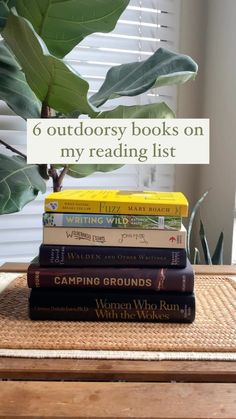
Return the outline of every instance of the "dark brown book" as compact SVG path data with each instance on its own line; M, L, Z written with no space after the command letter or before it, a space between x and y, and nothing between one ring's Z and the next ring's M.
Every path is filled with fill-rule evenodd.
M108 267L73 267L69 268L59 267L41 267L36 264L30 264L27 273L27 280L29 288L89 288L112 289L110 288L127 290L132 289L138 289L146 291L152 290L157 291L193 292L194 286L194 275L193 268L188 260L186 267L181 269L173 268L130 268Z
M133 290L130 292L100 290L96 289L90 290L82 290L77 291L73 290L45 289L32 289L30 294L29 303L29 315L32 320L68 320L91 321L112 321L135 322L174 322L189 323L193 322L195 315L195 298L193 293L188 294L174 293L157 293L153 292L145 293Z

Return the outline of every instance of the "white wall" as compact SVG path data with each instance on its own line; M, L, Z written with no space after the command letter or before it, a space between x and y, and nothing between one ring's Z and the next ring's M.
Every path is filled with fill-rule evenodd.
M189 55L198 63L199 71L196 79L179 87L178 92L177 107L178 111L177 116L180 118L202 118L202 95L204 79L205 51L205 33L206 23L205 6L206 0L181 0L180 25L179 52L185 54ZM184 192L190 201L190 206L193 205L198 197L197 194L198 192L196 188L198 166L192 165L176 165L176 188Z
M225 235L225 253L224 263L231 263L231 252L233 228L233 214L235 199L236 169L236 135L235 131L236 115L236 51L235 47L236 39L236 27L235 23L236 9L236 0L207 0L208 9L207 12L208 18L207 22L205 68L205 79L203 93L203 117L210 117L211 131L211 142L210 165L201 167L199 171L199 193L211 188L205 207L204 205L203 216L207 223L208 234L210 238L210 243L211 247L215 244L217 237L222 229Z
M235 45L236 41L236 27L235 23L236 9L236 0L182 0L182 22L181 49L193 57L200 64L198 82L194 86L181 86L179 100L179 116L186 117L203 117L210 118L211 130L210 142L211 140L210 165L198 166L190 168L179 168L178 181L184 180L184 188L190 191L191 198L197 199L205 190L210 189L210 193L201 209L201 216L205 224L211 251L215 244L221 230L225 233L225 242L224 263L231 263L231 253L233 226L233 214L235 198L236 170L236 136L234 127L236 120L236 53Z

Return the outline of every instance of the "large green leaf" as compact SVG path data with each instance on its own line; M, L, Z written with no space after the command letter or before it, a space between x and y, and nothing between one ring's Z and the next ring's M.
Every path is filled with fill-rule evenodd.
M16 0L0 0L0 32L4 27L6 23L7 19L8 16L10 12L10 8L15 6L16 2Z
M212 265L212 262L211 257L207 240L205 232L204 226L201 220L200 221L200 225L199 234L202 246L204 256L205 260L205 264L210 265Z
M7 42L18 60L25 74L27 81L31 88L40 100L52 108L61 112L66 113L77 110L85 114L93 115L94 111L87 98L87 94L89 86L87 82L71 69L61 60L50 55L45 45L36 33L31 25L27 20L12 13L8 16L8 21L2 33Z
M193 260L193 264L197 265L200 264L200 253L198 249L198 248L195 247L194 249Z
M200 198L196 203L194 206L190 216L187 231L187 253L190 258L191 249L190 246L192 229L194 220L197 213L202 203L205 199L208 194L209 191L206 191Z
M37 165L27 165L24 158L16 155L10 157L0 154L0 214L6 214L20 211L27 203L35 199L40 190L43 194L46 190L46 185L39 173Z
M121 14L128 5L129 0L17 0L17 10L19 14L29 20L33 25L36 31L44 41L52 54L60 57L64 57L74 47L88 35L95 32L109 32L114 28L117 21Z
M13 109L15 113L19 115L25 119L30 118L36 118L40 117L41 104L33 92L28 85L26 81L25 77L18 64L14 57L7 47L3 40L0 43L0 99L6 102L9 107Z
M198 69L197 65L189 56L177 54L167 50L160 48L150 57L146 60L139 62L135 62L113 67L108 71L105 81L98 92L91 97L91 102L96 106L100 106L108 100L121 96L136 96L146 91L151 88L166 85L181 84L195 77Z
M223 232L221 232L216 245L212 258L212 264L215 265L222 265L223 263L223 258L224 240L224 236Z
M67 174L68 175L75 178L80 178L88 176L93 173L96 172L107 172L115 170L123 166L124 165L108 164L104 165L94 164L82 164L80 165L68 165L68 169ZM63 166L59 165L54 165L55 168L60 168Z
M163 101L162 103L150 104L146 105L128 106L119 106L113 110L101 112L96 118L129 118L155 118L163 119L166 118L174 118L175 114Z

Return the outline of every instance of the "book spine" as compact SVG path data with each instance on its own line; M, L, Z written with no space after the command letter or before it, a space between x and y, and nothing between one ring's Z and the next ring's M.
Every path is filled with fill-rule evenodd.
M154 229L181 230L182 217L169 217L146 215L141 216L129 215L92 214L56 213L43 213L43 223L44 227L83 227L104 228L109 228L146 229Z
M177 267L182 268L186 266L187 258L185 249L172 249L152 248L142 249L144 248L122 247L110 247L88 246L80 246L46 245L41 244L39 251L39 264L46 267L57 266L65 266L69 267L74 266L108 266L131 267L171 267Z
M46 268L31 264L28 269L27 276L28 288L74 288L79 289L83 288L116 289L130 290L131 289L147 291L153 290L157 292L161 292L165 291L172 292L193 292L194 284L194 272L189 262L187 267L182 269L173 269L163 268L159 269L143 268L130 268L98 267L94 268L90 267L74 268Z
M180 231L160 230L138 230L114 229L111 234L110 229L101 229L69 227L49 227L43 229L43 244L55 244L72 245L81 244L85 246L107 246L138 247L148 247L171 248L186 248L186 238L187 234L185 229L182 228Z
M137 205L125 203L119 203L118 206L116 202L112 203L106 202L96 203L92 203L88 205L88 203L84 202L73 203L73 205L69 202L63 201L63 200L59 202L57 207L49 207L49 203L46 203L45 208L45 212L54 212L63 213L67 212L76 213L81 213L85 212L90 213L117 214L140 215L147 215L147 214L163 216L174 216L183 217L187 216L188 212L183 206L179 205L165 205L161 204L157 206L158 205L152 204L153 205L147 204Z
M46 196L45 201L45 212L64 213L95 213L112 214L146 215L152 215L182 217L186 217L188 214L188 206L183 204L174 203L166 204L153 201L154 202L134 203L136 202L108 201L95 201L76 199L69 200L65 198L61 198L60 200L52 200Z
M133 203L119 202L117 205L117 202L111 202L101 201L99 208L99 212L104 213L120 214L143 215L143 214L147 215L171 216L186 217L188 214L188 208L183 205L174 204L170 204L148 203L137 204Z
M98 293L98 290L84 293L82 291L78 292L58 291L52 291L33 289L31 292L29 302L29 314L31 319L38 320L69 320L92 321L154 322L181 322L189 323L193 322L195 315L195 298L193 294L188 294L184 295L163 293L159 294L151 294L145 295L141 294L113 293Z

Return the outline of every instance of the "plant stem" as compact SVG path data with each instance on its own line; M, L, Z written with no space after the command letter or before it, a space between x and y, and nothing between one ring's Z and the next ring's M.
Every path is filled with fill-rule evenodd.
M4 145L6 148L21 156L26 160L27 158L27 156L23 153L11 146L2 140L0 138L0 144Z
M61 190L62 187L62 182L64 178L68 171L68 165L65 165L59 176L58 182Z
M60 173L59 173L53 165L50 165L50 167L48 171L48 175L52 178L53 186L53 191L56 192L60 192L62 188L62 182L68 170L68 166L66 164L63 169ZM50 118L52 115L51 108L48 106L43 102L42 105L41 114L41 118Z
M53 184L53 192L59 192L61 190L61 186L58 183L59 176L58 175L57 170L52 166L54 165L50 165L50 167L48 171L48 175L52 178Z
M41 118L50 118L52 116L51 112L51 108L48 106L43 102L42 104L41 113Z
M53 184L53 192L60 192L62 188L62 182L67 172L68 168L67 166L64 167L60 174L58 174L58 172L54 167L53 165L50 165L50 167L48 171L49 176L52 178Z
M53 186L53 192L58 192L61 190L61 186L60 175L58 175L58 171L55 169L53 165L50 165L49 169L48 170L48 175L52 178ZM41 118L50 118L51 116L51 110L49 106L43 102L42 104L41 113Z

